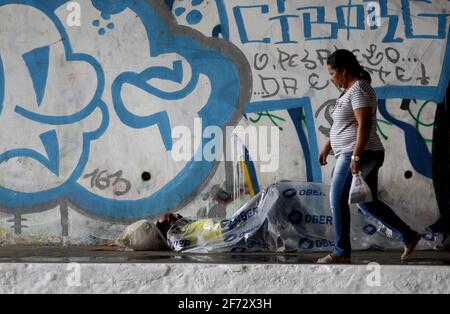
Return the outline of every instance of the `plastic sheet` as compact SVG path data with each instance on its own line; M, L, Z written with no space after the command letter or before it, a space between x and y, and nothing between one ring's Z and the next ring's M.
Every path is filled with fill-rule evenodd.
M178 251L204 253L209 252L245 252L260 251L283 252L320 251L331 251L334 246L332 215L329 202L329 186L315 183L283 181L272 185L258 194L243 206L229 219L181 219L172 226L167 235L168 245L172 250ZM397 235L376 220L360 210L355 206L351 206L351 237L353 249L377 249L401 248L402 244ZM432 247L435 243L429 243L428 248Z

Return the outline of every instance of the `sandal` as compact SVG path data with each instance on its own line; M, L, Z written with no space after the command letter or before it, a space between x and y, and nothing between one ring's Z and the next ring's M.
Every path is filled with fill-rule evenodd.
M403 254L401 256L401 261L405 261L410 257L421 238L421 234L417 233L415 240L409 244L405 245Z
M319 264L350 264L351 262L351 258L349 258L338 256L333 256L332 254L328 254L328 255L322 258L319 258L316 263Z

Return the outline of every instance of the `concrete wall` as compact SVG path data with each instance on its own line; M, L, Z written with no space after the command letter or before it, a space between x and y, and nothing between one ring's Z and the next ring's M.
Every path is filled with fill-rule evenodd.
M30 242L47 243L69 240L73 243L98 243L99 239L112 239L131 221L178 209L186 215L230 214L256 192L274 182L283 179L329 183L334 162L321 169L316 162L318 153L328 137L331 124L330 110L339 92L329 79L326 64L326 56L338 47L353 50L362 64L371 74L379 99L378 130L388 153L380 180L380 197L394 206L399 215L433 241L442 236L441 215L434 190L443 183L433 178L432 156L433 130L437 107L443 101L449 77L448 20L449 1L379 1L380 25L375 26L367 1L320 1L246 0L208 1L82 0L76 1L0 0L0 198L0 241L4 243ZM279 130L279 169L271 172L260 171L264 163L257 160L259 151L249 147L248 153L256 161L243 164L190 160L210 140L206 138L194 141L186 161L175 162L171 153L179 148L170 133L179 125L193 132L215 125L223 129L227 126L273 126ZM196 124L196 118L202 118L202 125Z
M357 266L335 265L330 266L304 265L224 265L202 264L56 264L2 264L0 268L0 293L124 293L209 294L213 293L224 294L256 294L343 293L405 293L436 294L449 293L450 271L447 266L421 266L420 268L413 266L378 266L374 264Z

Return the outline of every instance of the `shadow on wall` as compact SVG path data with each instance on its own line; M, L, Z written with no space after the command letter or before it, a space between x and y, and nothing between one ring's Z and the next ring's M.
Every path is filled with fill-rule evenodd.
M447 89L445 100L443 104L437 107L435 123L433 135L432 156L433 162L433 180L435 191L437 201L441 215L441 220L429 228L434 232L439 233L445 233L447 240L450 233L450 157L450 82Z

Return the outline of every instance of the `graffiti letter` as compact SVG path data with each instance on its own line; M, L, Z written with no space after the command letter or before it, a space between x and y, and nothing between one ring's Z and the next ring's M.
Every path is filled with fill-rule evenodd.
M366 49L367 52L371 54L369 55L363 54L362 56L366 59L368 63L374 66L378 65L382 62L383 58L383 53L380 52L376 54L376 59L378 59L379 60L372 61L372 57L373 59L375 57L375 53L377 49L377 47L375 44L371 44L370 47L370 49Z
M282 41L277 42L274 44L281 44L298 43L298 41L291 41L289 33L289 26L288 19L290 18L294 18L298 19L299 17L296 15L279 15L281 16L276 16L269 19L270 21L274 20L279 19L281 28L282 36Z
M318 87L318 81L313 81L312 78L319 78L319 75L315 74L317 73L312 73L309 77L308 79L310 86L311 87L318 90L322 90L326 88L329 84L329 81L327 81L325 85L321 87Z
M326 61L329 56L330 54L331 56L331 51L330 51L326 49L318 49L317 51L316 49L317 58L320 62L322 66L326 65Z
M320 125L318 129L324 135L328 138L330 137L330 133L331 127L333 124L333 120L331 111L333 107L334 107L336 103L336 99L330 99L323 104L319 107L315 114L315 118L318 118L319 115L322 110L324 110L324 116L325 120L329 123L329 127L325 127L324 125Z
M293 78L285 77L287 78L282 78L283 84L283 86L285 90L286 95L289 95L289 90L292 90L292 94L295 95L298 89L298 83L297 79ZM290 87L289 83L290 81L292 85Z
M338 29L347 29L347 40L350 40L350 34L351 30L365 30L364 19L364 7L361 5L353 5L349 4L349 5L336 6L336 13L338 24ZM353 8L356 8L356 25L351 25L351 19L347 16L346 18L345 13L352 14Z
M281 67L285 72L286 70L286 66L285 68L284 63L290 60L290 55L287 53L283 51L278 48L277 48L279 55L278 62Z
M316 21L311 21L311 13L303 13L304 29L304 35L306 40L315 40L332 39L336 39L338 34L338 24L333 22L325 22L325 7L321 6L309 6L311 7L298 8L297 11L308 10L313 10L315 9L317 13L317 17ZM330 35L327 37L312 37L312 25L316 24L323 25L330 25Z
M233 8L233 10L236 22L237 27L240 35L241 41L243 44L250 43L270 43L270 38L264 38L261 40L249 40L247 31L244 20L242 14L242 9L248 9L259 8L261 9L261 13L266 14L269 12L269 7L266 5L259 5L257 6L238 6ZM251 16L254 17L253 13Z
M261 84L263 89L266 94L266 95L263 96L263 98L267 98L272 97L278 94L279 90L280 90L280 86L278 82L275 78L265 77L264 77L260 75L259 76L261 80ZM268 81L273 81L275 84L275 90L271 93L268 91L266 83Z
M395 64L399 61L400 57L400 54L395 48L389 47L385 49L386 56L388 60L394 64ZM390 52L393 52L395 55L395 57L392 56Z
M425 66L422 62L421 65L422 76L417 78L417 80L420 80L420 83L423 85L429 85L429 81L430 77L426 75L426 71Z
M397 66L395 69L396 76L399 81L406 82L411 81L412 78L411 77L409 78L404 78L406 77L402 74L406 71L401 67Z
M269 61L269 59L268 55L264 53L265 54L260 55L257 53L254 58L254 66L255 70L259 71L264 69L267 65Z
M306 54L306 55L301 61L305 63L309 63L309 65L305 64L305 68L311 70L313 70L317 68L317 63L315 61L311 60L308 59L309 55L309 53L305 48L304 50Z
M388 71L384 71L383 66L379 68L381 69L375 69L367 67L363 67L371 74L375 73L373 72L378 72L379 76L379 78L383 83L384 84L386 83L383 77L383 74L386 77L390 75L392 73Z
M402 7L406 38L426 38L441 39L445 39L446 35L447 25L447 18L450 14L445 13L443 14L435 14L423 13L419 14L415 13L411 14L410 6L409 4L410 0L401 0ZM414 34L413 25L413 16L418 19L431 18L437 18L438 26L438 34L422 34L418 35Z

